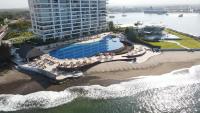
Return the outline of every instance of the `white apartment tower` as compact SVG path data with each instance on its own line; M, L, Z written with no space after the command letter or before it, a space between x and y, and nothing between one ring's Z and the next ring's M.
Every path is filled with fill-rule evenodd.
M106 0L29 0L29 5L32 23L33 32L38 35L44 40L52 38L64 38L68 39L81 37L98 33L106 30L107 29L106 16Z

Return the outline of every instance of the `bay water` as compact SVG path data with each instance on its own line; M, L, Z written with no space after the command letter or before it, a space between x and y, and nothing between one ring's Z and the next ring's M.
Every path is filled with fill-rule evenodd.
M108 18L109 22L110 21L112 21L116 24L133 24L138 21L142 22L145 24L150 24L163 25L166 27L171 28L175 30L189 34L196 36L200 36L200 14L196 13L183 13L183 16L184 17L179 17L180 14L182 14L182 13L173 13L158 15L159 14L154 14L136 13L126 13L127 16L125 17L122 16L122 13L116 13L112 14L108 14L108 17L111 16L115 16L115 18Z

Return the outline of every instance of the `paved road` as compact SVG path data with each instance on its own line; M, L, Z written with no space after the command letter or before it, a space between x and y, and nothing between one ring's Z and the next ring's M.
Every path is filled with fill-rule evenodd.
M183 45L176 41L167 41L165 42L173 43L186 49L191 49Z

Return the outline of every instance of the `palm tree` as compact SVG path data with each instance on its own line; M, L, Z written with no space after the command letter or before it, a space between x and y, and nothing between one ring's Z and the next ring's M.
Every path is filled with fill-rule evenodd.
M109 29L110 31L114 31L115 29L115 27L113 21L111 21L108 23Z

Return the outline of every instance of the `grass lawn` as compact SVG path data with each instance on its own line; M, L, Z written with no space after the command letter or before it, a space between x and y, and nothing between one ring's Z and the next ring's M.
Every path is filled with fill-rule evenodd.
M7 40L19 37L30 37L34 35L32 32L15 32L9 31L8 33L4 38L4 40Z
M161 42L163 41L159 42L147 42L150 44L156 46L160 46L162 50L163 49L178 49L182 48L182 47L174 43L166 42Z
M169 33L177 36L181 38L183 40L178 40L176 41L180 43L180 44L189 48L200 48L200 41L198 41L188 36L183 35L185 34L177 33L169 29L164 30Z

